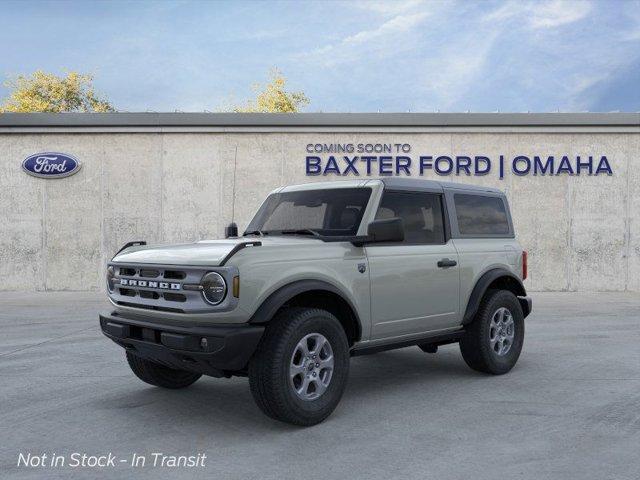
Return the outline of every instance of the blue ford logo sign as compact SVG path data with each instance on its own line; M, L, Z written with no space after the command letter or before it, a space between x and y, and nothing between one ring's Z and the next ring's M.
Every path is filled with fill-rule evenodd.
M77 159L70 155L62 153L49 152L35 154L28 157L23 161L22 166L23 170L30 175L43 178L58 178L70 176L75 173L81 168L81 164Z

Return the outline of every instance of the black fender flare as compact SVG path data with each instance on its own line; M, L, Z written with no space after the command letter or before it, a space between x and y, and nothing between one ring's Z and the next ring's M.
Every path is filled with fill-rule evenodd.
M486 272L479 278L474 287L469 298L463 319L463 325L470 323L476 315L482 299L488 289L489 285L499 278L504 277L508 278L512 287L510 290L518 297L526 297L526 290L521 279L511 272L503 268L495 268ZM523 312L525 317L530 313L527 300L519 299L520 303L523 308Z
M341 289L327 282L320 280L298 280L281 287L267 297L250 318L249 323L254 324L264 324L270 321L281 307L288 301L294 297L302 293L315 290L323 290L328 291L337 295L349 306L355 318L358 330L357 334L359 339L362 332L362 326L357 309Z

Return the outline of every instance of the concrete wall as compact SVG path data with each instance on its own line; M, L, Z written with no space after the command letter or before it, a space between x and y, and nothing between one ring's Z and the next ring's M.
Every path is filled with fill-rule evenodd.
M606 154L614 170L613 176L517 176L453 177L443 179L495 186L507 190L519 239L531 255L529 288L536 290L627 290L640 291L640 171L633 167L640 159L640 134L632 133L526 133L515 130L509 133L474 132L386 133L321 132L289 133L0 133L0 290L93 290L103 288L104 263L127 241L144 239L151 243L180 242L219 237L231 218L234 157L237 161L235 193L235 215L241 230L269 191L283 184L336 179L304 176L305 146L309 143L411 143L413 152L441 155L483 154L491 157L540 154L573 155ZM80 173L64 179L48 180L28 176L20 169L23 158L40 151L60 151L74 155L83 163Z

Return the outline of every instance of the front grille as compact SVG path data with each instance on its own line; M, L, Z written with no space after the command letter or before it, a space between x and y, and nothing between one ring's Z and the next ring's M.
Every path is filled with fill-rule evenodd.
M167 279L181 280L186 278L187 274L185 271L175 270L170 270L168 269L163 271L156 269L125 267L119 267L119 276L132 277L155 278L161 277Z
M183 279L186 277L186 273L183 271L169 270L165 270L164 273L163 278L168 279Z
M182 294L180 294L165 292L167 293L163 293L163 295L164 299L168 301L179 302L186 302L186 296Z
M159 270L151 269L140 269L139 274L141 277L150 278L156 278L160 276L160 272Z
M113 263L116 274L113 280L114 286L113 292L109 293L111 299L117 304L130 307L161 311L187 313L200 313L224 310L229 310L237 305L237 299L233 297L230 291L234 275L238 275L237 268L228 266L220 267L202 267L192 266L186 267L154 265L142 265ZM214 308L204 300L200 290L182 288L186 284L199 285L204 275L211 271L216 271L225 277L229 290L225 299L222 303Z
M155 299L159 299L160 298L160 294L158 292L145 290L140 290L139 293L140 297L145 298Z

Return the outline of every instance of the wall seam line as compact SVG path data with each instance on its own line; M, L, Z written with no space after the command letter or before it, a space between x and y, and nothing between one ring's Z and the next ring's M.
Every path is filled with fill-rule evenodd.
M285 135L281 135L280 138L281 163L280 180L280 185L284 185L285 165L285 160L284 143Z
M106 146L103 138L102 147L102 153L100 161L100 216L101 214L100 228L101 242L100 240L101 260L100 267L105 268L104 267L108 257L106 250L105 228L104 207L104 198L105 194L104 185L104 171L106 154ZM98 290L100 290L101 281L100 280L101 268L98 269L97 276L98 274Z
M164 185L164 178L165 174L164 167L165 162L164 161L165 152L164 145L164 135L158 134L160 138L160 188L161 192L160 201L160 211L159 228L158 237L160 242L164 242L164 198L165 194Z
M45 292L48 291L48 263L49 255L48 248L47 225L48 227L47 216L47 201L48 197L47 192L47 184L45 181L43 185L42 206L43 230L43 288Z
M573 282L572 267L574 259L573 242L573 195L572 182L567 181L566 200L569 220L567 240L568 242L568 254L566 258L567 291L573 291L574 287ZM569 150L573 153L574 145L575 145L573 136L571 136L569 142Z
M625 282L624 291L629 291L629 266L631 251L630 251L631 219L630 200L631 202L630 191L630 156L627 156L626 161L626 186L625 219Z

